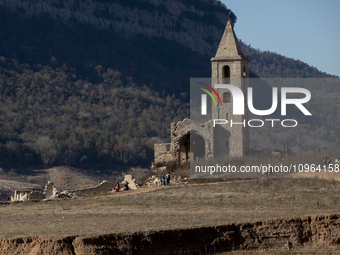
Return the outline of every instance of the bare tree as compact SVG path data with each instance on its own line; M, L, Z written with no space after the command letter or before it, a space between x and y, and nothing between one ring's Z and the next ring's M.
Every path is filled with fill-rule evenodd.
M37 140L35 146L37 152L39 153L42 160L45 165L45 169L49 164L53 163L56 158L57 154L57 152L55 148L54 147L54 142L47 136L40 136Z

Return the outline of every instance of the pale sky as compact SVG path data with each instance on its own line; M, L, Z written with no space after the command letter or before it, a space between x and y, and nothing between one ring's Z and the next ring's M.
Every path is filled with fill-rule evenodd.
M237 37L254 48L263 51L271 51L293 59L298 59L326 73L340 76L340 0L221 0L225 5L235 13L237 17L237 21L234 28Z

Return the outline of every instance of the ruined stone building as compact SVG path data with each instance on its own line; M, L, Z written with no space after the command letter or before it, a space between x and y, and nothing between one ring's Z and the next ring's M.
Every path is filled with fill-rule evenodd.
M171 143L155 144L154 148L155 154L155 163L173 161L182 163L199 158L207 158L228 156L235 157L241 157L247 153L249 149L249 132L247 126L239 125L231 127L228 125L217 125L214 129L211 122L201 123L197 123L185 118L185 120L171 124ZM237 38L234 31L230 20L227 24L216 54L211 60L212 70L211 81L215 84L231 84L241 89L245 95L248 88L249 69L248 66L249 60L244 56ZM216 89L217 92L221 99L223 104L218 101L217 106L212 105L212 119L224 119L236 122L248 121L248 113L246 110L244 115L233 115L233 100L232 95L228 89ZM189 146L194 143L196 146Z

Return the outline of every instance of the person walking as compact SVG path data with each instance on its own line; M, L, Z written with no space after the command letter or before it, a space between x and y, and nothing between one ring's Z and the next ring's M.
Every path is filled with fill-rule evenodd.
M167 184L168 185L170 185L170 175L168 172L166 176Z
M119 192L120 188L120 186L119 182L117 182L115 188L116 192Z

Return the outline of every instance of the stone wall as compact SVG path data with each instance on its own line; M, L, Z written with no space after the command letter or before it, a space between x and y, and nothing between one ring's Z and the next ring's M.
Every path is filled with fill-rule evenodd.
M27 191L23 191L15 190L14 194L15 195L11 196L11 201L26 201L27 199L28 194L32 191L31 190Z
M29 190L23 191L15 190L14 194L15 195L11 196L11 201L14 202L21 201L23 202L33 200L43 200L45 197L41 192Z
M171 124L171 143L156 144L154 145L155 151L155 163L162 162L168 162L172 161L180 163L183 163L187 161L185 148L184 147L185 141L191 133L201 137L204 141L204 157L209 158L213 157L213 142L214 144L213 135L212 122L208 122L202 124L191 121L187 118L182 121L177 122ZM190 151L188 157L189 160L193 155L192 151Z
M183 145L181 140L187 135L191 133L195 133L197 135L202 137L205 143L204 147L205 153L205 158L213 157L213 150L212 152L213 144L213 134L212 123L209 122L202 124L194 122L189 119L185 119L176 123L171 123L171 142L173 150L172 152L174 160L181 163L185 161L181 153L181 146Z
M28 201L33 200L42 200L46 197L40 192L36 191L33 191L29 193L28 196Z
M107 193L113 190L115 186L116 185L112 183L107 181L103 181L103 182L96 186L92 188L89 188L80 190L76 190L72 191L72 194L78 196L93 195L98 194L102 194Z
M249 133L247 124L248 120L248 107L246 103L246 96L244 102L244 115L233 115L233 110L234 106L233 103L234 99L232 93L230 96L230 101L226 102L223 97L224 93L230 93L229 89L221 89L216 89L216 90L223 100L223 106L218 102L216 108L213 104L212 117L214 119L226 119L229 123L224 125L220 125L215 128L215 135L214 142L215 140L214 154L217 156L229 155L233 157L241 157L248 153L249 147ZM244 55L237 56L233 60L226 52L227 56L223 58L212 58L212 76L214 84L231 84L237 87L242 91L244 95L247 95L248 83L248 75L249 70L248 65L248 60L242 57ZM220 45L219 50L221 48L226 49L234 47L235 48L235 41L230 41L229 44L224 45ZM229 78L224 78L224 74L223 70L227 65L230 69ZM245 127L241 124L237 124L232 127L230 125L231 120L235 123L241 123L245 120ZM235 50L235 54L239 53Z
M96 186L91 188L86 188L86 189L70 191L71 194L77 196L83 196L101 194L109 193L114 192L115 188L115 184L112 183L105 180L103 182ZM129 184L129 189L134 190L138 188L138 187L134 178L130 175L125 175L124 180L124 181L120 183L120 186L121 190L125 190L124 185L126 180Z
M155 144L154 147L154 153L155 163L164 163L168 162L173 161L172 153L171 148L171 143L163 143L161 144Z
M14 195L10 197L12 202L21 201L23 202L33 200L44 200L63 199L67 199L74 198L74 196L84 196L89 195L104 194L113 191L116 185L108 181L104 181L95 187L78 190L70 191L71 192L65 191L60 192L54 187L53 182L48 181L47 185L46 185L43 193L37 191L27 190L23 191L15 190ZM136 181L131 175L125 175L124 180L121 184L121 189L124 190L124 185L126 181L129 183L129 189L133 190L138 188Z

